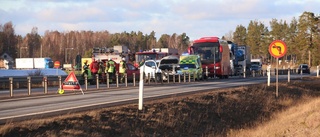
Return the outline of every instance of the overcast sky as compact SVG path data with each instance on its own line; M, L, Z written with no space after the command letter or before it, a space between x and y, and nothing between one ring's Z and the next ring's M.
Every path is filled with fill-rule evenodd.
M316 14L320 14L320 0L0 0L0 24L4 24L10 21L13 23L16 34L24 36L31 31L33 27L37 27L39 35L43 35L46 30L63 32L75 30L80 31L84 30L99 31L107 30L111 33L138 31L148 34L152 31L156 31L156 37L159 39L162 34L167 34L171 35L174 33L180 34L185 32L189 36L191 40L206 36L217 36L221 37L231 31L234 31L237 25L242 25L246 27L251 20L255 20L260 21L268 26L271 19L286 20L290 22L293 17L297 18L305 11L312 12Z

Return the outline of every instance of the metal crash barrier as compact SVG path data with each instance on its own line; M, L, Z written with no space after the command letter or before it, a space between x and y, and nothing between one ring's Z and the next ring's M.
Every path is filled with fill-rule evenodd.
M35 88L39 88L43 90L42 94L48 94L52 88L50 89L47 87L56 87L56 89L61 89L63 80L66 79L66 76L37 76L35 77L30 76L26 77L10 77L3 81L8 84L4 84L8 90L9 88L10 97L12 97L16 94L14 89L23 88L27 89L25 93L29 96L36 93ZM92 90L98 90L103 89L101 90L109 89L112 84L113 86L112 88L131 87L129 86L136 87L137 76L133 73L129 77L127 73L120 75L116 72L112 80L108 73L102 77L98 75L88 78L87 74L78 79L81 86L85 87L85 91ZM152 74L148 73L144 78L143 82L147 85L158 84L161 82L163 85L165 80L165 83L182 83L199 82L201 77L195 73L186 73L176 74L170 75L162 73L158 73ZM290 76L297 73L296 69L291 69L289 66L288 69L279 69L279 75L288 75L288 82L290 82ZM268 72L267 70L263 70L259 71L252 71L246 76L253 77L258 77L267 76ZM205 77L208 77L208 68L206 67L205 71L202 75L202 80L205 80ZM270 75L274 74L273 69L270 69ZM319 76L319 67L317 67L317 76ZM52 85L53 82L57 83L57 85Z

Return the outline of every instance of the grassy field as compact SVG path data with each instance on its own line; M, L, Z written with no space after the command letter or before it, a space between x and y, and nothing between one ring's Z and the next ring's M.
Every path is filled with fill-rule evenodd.
M28 121L13 123L9 123L0 126L0 136L54 136L91 136L95 137L116 136L184 136L232 136L264 136L276 137L279 136L307 136L315 137L320 136L320 80L313 78L306 78L301 81L291 81L291 83L279 83L279 97L275 99L275 84L268 87L264 84L247 86L235 88L216 90L204 93L145 102L143 111L137 111L138 105L134 104L107 108L43 119L35 119Z

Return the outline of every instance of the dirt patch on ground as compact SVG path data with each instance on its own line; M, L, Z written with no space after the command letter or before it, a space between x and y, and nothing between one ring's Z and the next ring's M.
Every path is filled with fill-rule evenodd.
M320 96L320 80L311 78L303 81L293 81L290 83L279 83L279 97L275 99L275 85L268 87L264 84L241 87L229 89L219 90L191 95L145 102L143 111L138 111L138 104L127 105L96 110L45 119L20 122L16 123L9 123L0 127L0 136L94 136L102 137L109 136L228 136L229 131L254 128L271 120L275 113L283 111L293 106L303 103Z

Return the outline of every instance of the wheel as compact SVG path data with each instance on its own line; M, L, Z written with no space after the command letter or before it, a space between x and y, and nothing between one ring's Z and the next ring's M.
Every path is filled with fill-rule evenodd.
M155 79L157 82L161 82L162 79L161 74L162 73L156 73L155 75Z

